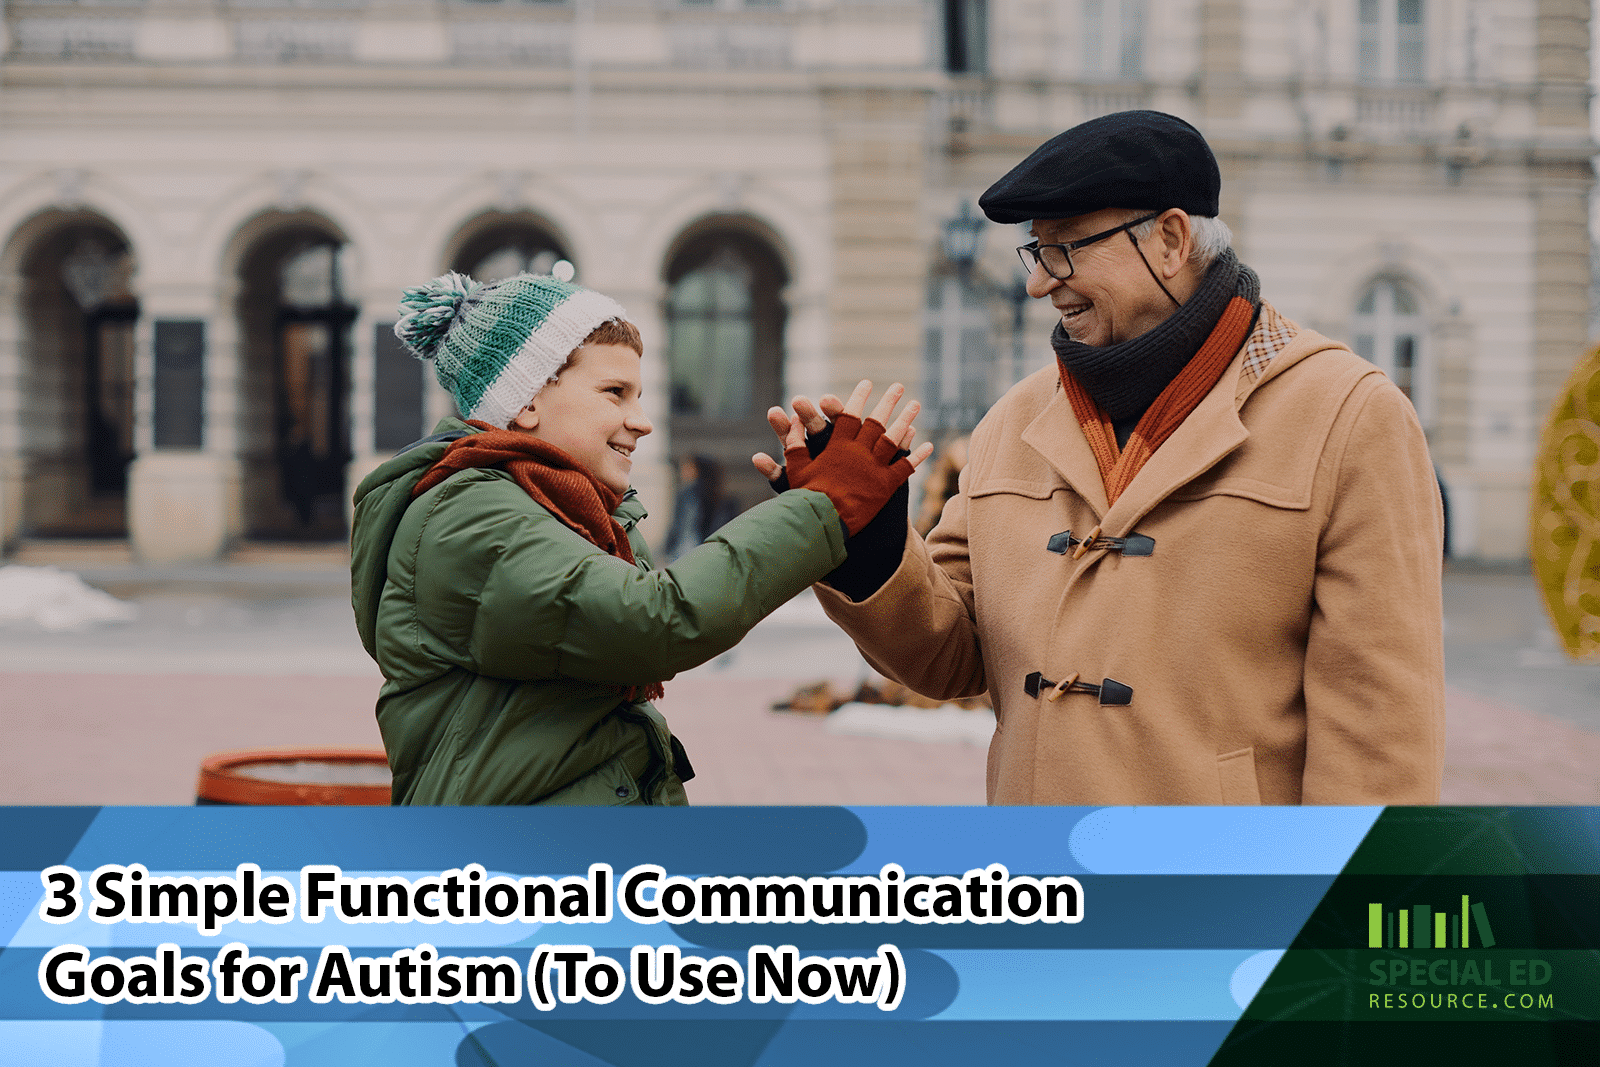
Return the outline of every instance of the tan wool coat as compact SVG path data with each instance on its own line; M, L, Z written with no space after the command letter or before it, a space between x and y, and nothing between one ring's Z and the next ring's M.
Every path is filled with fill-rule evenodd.
M1374 365L1264 306L1258 324L1220 380L1110 508L1095 460L1051 365L1009 390L975 430L961 488L926 541L909 531L901 564L887 584L859 605L823 585L816 588L824 607L882 673L934 698L990 693L999 719L988 753L988 800L994 804L1366 804L1438 802L1443 754L1442 507L1426 443L1410 402ZM1063 530L1080 539L1097 526L1110 539L1140 533L1156 542L1149 556L1097 547L1076 560L1046 547ZM1024 679L1034 671L1051 681L1115 679L1133 690L1126 705L1103 704L1090 692L1028 695Z

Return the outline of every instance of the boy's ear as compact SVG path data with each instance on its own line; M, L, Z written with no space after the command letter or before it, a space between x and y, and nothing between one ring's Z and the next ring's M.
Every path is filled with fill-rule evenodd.
M537 413L531 405L520 410L512 421L511 426L522 431L531 431L537 428L539 420Z

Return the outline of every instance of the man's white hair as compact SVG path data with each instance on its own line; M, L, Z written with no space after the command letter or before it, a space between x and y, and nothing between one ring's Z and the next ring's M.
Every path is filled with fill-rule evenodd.
M1203 271L1209 268L1216 258L1231 247L1232 237L1231 230L1220 218L1189 215L1193 241L1191 260ZM1133 228L1130 232L1136 240L1142 241L1151 235L1158 221L1153 219Z

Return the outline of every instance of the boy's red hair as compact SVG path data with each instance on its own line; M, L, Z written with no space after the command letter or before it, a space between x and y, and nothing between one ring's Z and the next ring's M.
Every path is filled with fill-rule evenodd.
M643 352L642 337L637 327L630 322L620 319L612 319L603 323L591 332L578 347L594 344L607 345L621 345L631 348L642 357Z

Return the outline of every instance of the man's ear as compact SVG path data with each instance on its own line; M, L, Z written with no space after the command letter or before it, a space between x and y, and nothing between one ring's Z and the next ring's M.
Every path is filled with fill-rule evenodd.
M1175 277L1184 267L1192 262L1194 245L1192 226L1188 215L1180 209L1170 209L1158 220L1156 232L1163 243L1162 264L1167 278Z
M537 428L539 420L538 414L531 404L520 410L511 422L511 427L522 431L530 432Z

